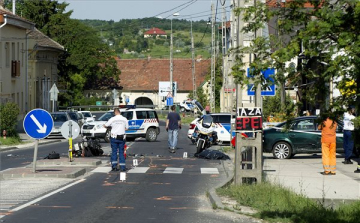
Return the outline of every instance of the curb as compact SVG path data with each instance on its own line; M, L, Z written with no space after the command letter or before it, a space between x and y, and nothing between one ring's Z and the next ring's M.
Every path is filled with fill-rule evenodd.
M40 169L40 168L36 170L39 171L44 171L49 172L43 174L36 172L38 173L5 173L7 172L0 173L0 179L4 179L4 180L8 179L23 178L73 178L73 179L83 175L87 172L85 168L74 168L71 172L65 173L51 173L51 171L60 171L60 169L56 170L44 169ZM29 172L30 168L24 168Z
M0 148L0 152L4 152L16 149L24 149L29 148L34 146L33 143L25 143L21 145L8 147ZM60 139L57 140L49 141L40 142L39 145L43 145L55 143L60 142L62 142L62 140Z
M222 203L221 199L219 197L216 192L216 189L221 188L232 182L234 177L234 172L232 169L233 165L226 163L230 160L221 160L223 166L227 177L225 181L225 182L220 183L216 186L208 191L208 196L210 201L214 208L226 209L225 208L225 207ZM232 162L231 158L230 161L231 162Z

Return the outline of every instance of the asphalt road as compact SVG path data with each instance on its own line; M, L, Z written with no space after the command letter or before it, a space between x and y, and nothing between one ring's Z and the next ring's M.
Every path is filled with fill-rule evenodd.
M73 185L63 190L56 191L50 196L40 200L29 206L6 216L0 220L7 222L25 222L29 223L50 222L54 223L61 222L75 223L104 222L239 222L259 222L252 219L225 211L213 210L205 192L225 179L226 175L220 161L199 159L192 157L196 149L186 137L187 127L181 130L179 136L178 151L174 154L168 152L167 137L163 121L161 125L161 132L156 142L150 143L143 139L128 143L132 146L128 149L127 167L131 168L135 153L139 166L131 169L126 175L126 181L121 181L119 172L88 173L83 179L75 181ZM14 156L6 156L3 166L9 167L16 164L25 165L32 160L31 155L32 149L11 152ZM51 144L39 147L39 157L44 156L55 148L67 147L66 143ZM110 149L108 143L101 143L105 151ZM134 170L145 170L140 173L130 173ZM189 154L187 158L183 158L185 152ZM201 170L210 172L206 175ZM110 158L104 157L105 161ZM105 167L110 165L105 163Z

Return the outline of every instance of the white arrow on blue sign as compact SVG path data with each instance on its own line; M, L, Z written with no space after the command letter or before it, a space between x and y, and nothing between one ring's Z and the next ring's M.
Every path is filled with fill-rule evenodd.
M275 75L275 69L273 68L269 68L264 71L261 72L263 76L262 85L264 86L265 84L266 88L263 87L261 92L261 96L275 96L276 94L276 87L274 81L273 75ZM248 96L255 96L255 88L254 84L250 84L249 83L247 92ZM248 67L247 72L247 77L251 77L250 70ZM268 82L272 82L270 84L266 83Z
M23 124L24 129L27 135L35 139L41 139L46 137L50 134L53 127L53 121L52 117L48 111L41 109L35 109L33 110L32 110L28 113L27 114L24 119Z

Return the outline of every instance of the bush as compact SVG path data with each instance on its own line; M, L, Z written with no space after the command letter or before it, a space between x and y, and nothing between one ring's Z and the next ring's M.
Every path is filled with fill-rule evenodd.
M19 108L17 104L10 102L12 103L6 103L5 105L1 105L0 108L0 122L1 136L3 132L3 130L6 130L7 132L7 136L12 137L18 137L18 134L16 130L17 120L18 122L17 118L19 114Z

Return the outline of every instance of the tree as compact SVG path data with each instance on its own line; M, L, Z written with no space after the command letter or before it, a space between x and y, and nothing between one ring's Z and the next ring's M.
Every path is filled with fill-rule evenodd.
M266 4L258 2L255 6L242 9L236 9L236 13L243 13L244 20L249 23L241 32L246 32L250 31L254 32L265 25L272 19L276 19L280 36L271 36L267 38L259 36L253 40L250 47L243 47L238 49L237 63L233 68L233 74L237 82L242 85L246 85L249 81L245 77L244 63L242 59L245 54L250 53L257 55L254 61L249 65L254 74L254 81L260 83L259 73L270 66L277 68L277 73L274 78L278 84L282 85L285 80L291 83L297 83L302 78L310 79L312 84L308 84L300 90L309 103L318 104L324 117L330 115L334 118L342 113L345 105L355 104L360 107L360 88L359 84L350 85L349 88L355 90L356 104L353 97L344 96L334 99L331 104L327 99L330 93L329 83L333 80L355 80L355 84L360 82L360 48L359 31L356 27L360 27L360 5L358 1L347 0L329 1L295 0L279 4L279 8L269 8ZM304 56L297 69L285 67L285 62L301 54ZM309 9L305 8L309 2L313 6Z
M2 134L3 130L6 130L8 136L18 137L18 134L16 130L16 126L18 122L17 118L19 114L19 108L17 104L10 102L4 105L0 105L0 129Z

